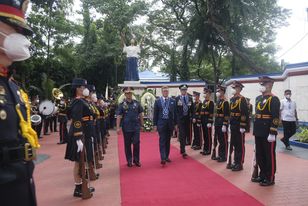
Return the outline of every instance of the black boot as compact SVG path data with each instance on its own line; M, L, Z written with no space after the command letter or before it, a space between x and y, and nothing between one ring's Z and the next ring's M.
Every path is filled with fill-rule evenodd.
M80 184L77 185L76 183L75 188L73 195L75 197L82 197L82 185Z

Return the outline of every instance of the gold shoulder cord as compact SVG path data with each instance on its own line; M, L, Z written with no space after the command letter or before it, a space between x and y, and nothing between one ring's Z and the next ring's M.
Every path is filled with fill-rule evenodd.
M20 88L20 93L21 97L25 103L27 115L27 120L25 120L22 114L20 109L20 105L18 103L15 107L17 113L20 119L20 123L19 124L21 131L23 137L28 140L28 141L32 147L36 149L41 147L40 146L38 140L37 133L33 130L31 126L30 111L30 107L28 95L21 89Z
M204 107L202 104L202 108L206 109L207 107L208 109L210 101L207 101Z
M268 98L266 102L261 109L261 102L258 103L257 108L259 111L263 111L269 103L269 112L271 110L270 105L272 98L272 96Z
M221 105L221 106L220 108L217 104L217 110L222 110L220 109L224 110L224 102L226 101L223 101Z
M238 100L236 100L235 104L231 103L231 108L232 110L239 106L241 102L241 98ZM240 106L239 109L240 111Z

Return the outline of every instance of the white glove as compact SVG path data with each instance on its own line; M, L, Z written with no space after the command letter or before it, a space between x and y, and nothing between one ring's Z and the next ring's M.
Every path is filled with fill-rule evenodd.
M240 128L240 133L245 133L247 131L243 128Z
M269 134L268 139L267 137L268 142L275 142L276 138L276 136L272 134Z
M227 128L224 124L222 127L222 131L223 133L227 132Z
M83 144L81 140L77 140L76 142L78 147L77 152L81 152L83 149Z
M209 122L207 125L208 128L211 128L212 126L211 122L210 124Z

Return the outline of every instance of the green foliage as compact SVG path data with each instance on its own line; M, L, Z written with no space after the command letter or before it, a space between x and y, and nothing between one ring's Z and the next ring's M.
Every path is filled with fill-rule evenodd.
M95 85L100 93L104 93L107 83L114 88L124 80L125 64L125 58L122 52L120 34L124 32L126 44L134 36L138 41L144 36L144 42L140 58L141 71L157 65L164 72L170 74L170 81L200 79L212 84L216 84L223 81L233 75L237 75L276 71L279 67L273 58L277 48L273 44L275 37L275 29L285 24L285 19L288 15L288 11L278 6L276 0L258 0L240 1L218 0L113 0L81 0L82 6L78 12L72 11L74 0L32 0L32 8L27 20L35 32L31 40L36 48L36 52L30 60L12 65L17 71L15 78L27 89L44 96L49 97L48 88L52 83L56 87L69 83L76 76L86 78L88 82ZM137 25L136 20L142 16L147 22ZM74 19L76 15L80 15L82 19Z
M301 127L300 129L300 133L297 134L298 138L299 136L299 141L301 142L308 143L308 128L306 127Z

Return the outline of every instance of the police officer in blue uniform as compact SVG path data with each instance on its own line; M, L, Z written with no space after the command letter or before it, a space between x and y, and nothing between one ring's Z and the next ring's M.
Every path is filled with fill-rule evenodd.
M154 127L154 131L158 131L159 135L159 145L161 160L161 164L165 166L166 162L172 162L169 158L170 150L170 142L173 131L176 124L176 114L175 109L176 107L175 100L169 97L169 89L167 86L163 86L161 90L162 92L162 96L155 101L154 108L154 116L153 121Z
M125 99L119 106L117 113L117 133L120 134L120 124L122 119L122 129L124 137L125 149L125 153L128 167L132 167L133 162L137 167L141 167L140 158L140 130L143 125L143 109L140 103L132 98L133 88L125 87L123 91L125 95ZM133 153L131 146L133 143Z
M276 160L276 137L278 133L277 129L279 125L280 101L278 97L274 95L271 91L274 83L273 79L267 76L259 76L260 86L260 91L263 95L260 95L256 98L255 115L253 134L255 136L256 154L256 158L257 164L260 168L260 173L258 177L253 177L251 180L254 182L258 182L262 186L269 186L275 184Z
M180 150L181 153L184 159L187 155L185 149L186 144L190 145L191 143L191 124L193 109L193 101L191 97L187 94L188 85L186 84L182 84L179 88L181 92L181 95L177 96L175 100L176 102L176 109L177 123L179 130Z
M24 35L31 35L32 31L25 22L24 17L29 1L23 0L5 0L0 2L0 132L0 206L35 206L36 202L34 182L33 178L34 164L32 160L34 156L34 149L39 147L37 135L35 131L31 128L31 123L28 116L31 108L27 94L14 82L10 76L11 71L9 67L13 62L27 60L30 56L29 48L30 42Z

